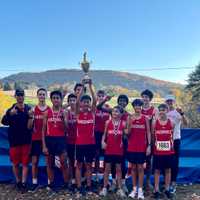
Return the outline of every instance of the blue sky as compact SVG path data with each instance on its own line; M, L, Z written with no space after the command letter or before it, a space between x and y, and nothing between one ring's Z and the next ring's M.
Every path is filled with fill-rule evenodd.
M10 0L0 1L0 77L22 71L43 71L48 69L67 68L79 68L79 64L84 50L88 51L89 58L92 62L92 69L111 69L138 73L160 79L178 82L184 82L189 74L200 61L200 28L199 24L200 14L200 0L88 0L20 0L14 1ZM163 70L172 67L188 67L188 69L176 70ZM151 70L158 68L162 70Z

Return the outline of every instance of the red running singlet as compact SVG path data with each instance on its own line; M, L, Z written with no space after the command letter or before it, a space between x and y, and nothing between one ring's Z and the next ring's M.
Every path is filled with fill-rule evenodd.
M77 129L76 144L79 145L90 145L95 144L94 129L95 122L95 118L94 113L90 111L86 112L81 111L78 115L77 120Z
M68 123L67 132L67 143L70 144L75 144L76 140L77 128L77 123L76 114L74 113L70 110L67 111L68 115L66 116L68 116L67 123Z
M154 114L155 110L155 109L152 105L150 108L146 109L142 108L141 114L142 113L144 115L150 120L154 117L155 113Z
M123 135L123 131L125 127L125 122L121 120L120 119L119 123L116 125L115 126L112 120L109 120L107 128L106 144L107 144L105 151L105 154L108 155L123 155L123 144L122 139Z
M42 140L42 134L43 122L44 114L51 108L47 106L45 106L47 107L43 110L42 111L38 105L36 107L35 105L34 112L34 123L33 128L32 141L41 140Z
M172 123L169 118L166 123L167 124L162 125L158 119L157 119L155 123L154 133L155 135L154 153L156 155L170 155L174 153L173 140L173 130Z
M60 111L55 112L51 109L49 109L47 115L47 131L46 136L59 137L65 137L64 118L63 120L63 112L62 108Z
M101 111L103 110L98 110L97 108L95 115L95 131L97 131L103 133L105 128L105 124L108 119L110 118L110 114L106 112ZM104 105L108 108L110 106L106 105Z
M125 112L122 114L121 120L125 121L126 123L128 119L128 118L130 115L127 111L123 111Z
M146 152L147 144L147 134L146 121L146 117L144 115L140 115L142 116L138 119L132 119L131 123L131 127L130 134L128 138L128 152Z

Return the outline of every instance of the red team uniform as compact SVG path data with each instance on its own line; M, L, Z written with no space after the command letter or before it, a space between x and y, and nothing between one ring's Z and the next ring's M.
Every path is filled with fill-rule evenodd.
M31 155L34 156L39 156L42 152L42 133L43 121L44 115L50 108L48 106L43 110L41 110L39 106L35 106L34 111L34 123L33 127L32 140Z
M146 158L147 140L147 133L146 122L146 118L144 115L140 115L142 116L138 119L133 119L131 122L131 127L130 134L128 140L127 158L130 163L141 164L143 164L144 163Z
M47 149L51 155L55 155L59 156L60 155L66 151L66 145L65 128L63 116L63 110L61 109L60 111L56 112L55 112L51 109L49 109L47 113L47 123L46 140Z
M121 119L122 120L126 122L127 122L128 118L130 115L130 113L126 111L125 110L122 116Z
M120 163L123 161L124 147L122 139L123 137L123 131L125 127L125 125L124 121L120 120L119 124L116 126L114 125L112 120L110 120L108 121L107 130L106 141L105 141L107 145L105 149L105 162L108 163L112 162L116 163Z
M155 138L154 147L154 169L162 169L171 168L171 165L173 161L173 157L172 155L174 154L173 141L173 128L172 123L170 119L168 119L166 124L162 125L158 119L157 119L155 123L154 134L154 140Z
M77 121L76 114L70 110L67 111L68 113L67 117L68 116L67 120L68 124L67 129L67 138L66 136L67 143L68 157L71 159L69 160L74 160L75 158L75 145L76 141L77 127Z
M80 111L77 118L77 126L76 145L76 157L77 161L82 162L86 161L88 163L92 163L95 156L95 139L94 132L95 120L95 116L92 111L84 112Z
M95 134L96 146L98 150L101 150L101 142L103 134L104 134L105 126L106 121L110 118L110 114L108 112L104 112L101 110L97 109L95 115ZM108 108L110 106L106 105L104 105Z
M155 116L156 112L155 107L151 106L149 106L151 107L147 109L143 108L142 107L141 113L149 120L149 124L151 128L151 125L152 121ZM150 155L146 156L146 158L147 168L151 168L152 158L152 152ZM146 172L147 174L150 173L151 169L148 173L148 171Z
M155 115L155 109L152 105L150 108L146 109L142 108L142 109L141 113L146 116L149 120L152 120Z
M127 172L126 165L126 158L128 143L127 137L123 135L122 139L123 145L123 154L122 167L121 165L122 171L122 179L126 179L125 178ZM121 120L124 121L125 126L126 125L128 120L128 118L130 115L130 113L126 111L125 110L121 117Z

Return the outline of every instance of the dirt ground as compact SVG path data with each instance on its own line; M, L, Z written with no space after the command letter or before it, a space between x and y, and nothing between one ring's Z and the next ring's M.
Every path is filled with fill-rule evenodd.
M35 192L28 192L24 194L17 192L12 184L0 184L0 200L52 200L71 200L76 199L97 200L101 199L108 200L114 200L121 199L115 194L111 193L106 197L104 198L100 197L96 194L91 194L84 197L80 197L75 194L71 194L65 191L61 191L57 193L56 193L49 191L45 188L41 188L39 189ZM178 185L177 191L175 196L172 198L175 200L200 200L200 184L196 184L192 185ZM153 199L152 193L148 194L145 194L145 200L149 200ZM162 199L166 199L164 195L160 198Z

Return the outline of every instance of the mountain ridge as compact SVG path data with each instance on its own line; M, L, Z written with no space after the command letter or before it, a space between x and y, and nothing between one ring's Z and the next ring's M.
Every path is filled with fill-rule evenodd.
M91 70L89 73L94 83L97 88L112 86L120 86L127 89L141 91L148 88L154 92L161 94L162 96L165 94L170 92L173 88L177 88L182 89L184 85L176 83L157 79L146 76L128 72L122 72L115 70ZM76 82L80 82L84 74L81 70L77 69L64 69L60 69L50 70L39 72L22 72L5 77L0 80L4 83L22 82L27 85L34 84L39 87L49 87L54 84L63 84L68 83L73 84Z

